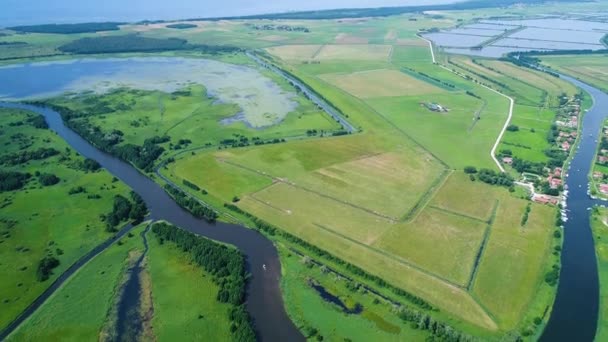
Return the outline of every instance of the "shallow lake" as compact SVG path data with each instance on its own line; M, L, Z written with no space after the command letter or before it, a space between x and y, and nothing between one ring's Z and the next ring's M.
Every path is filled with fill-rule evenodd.
M166 92L172 92L194 83L204 85L209 96L223 103L236 104L241 110L237 118L254 128L269 126L280 122L286 115L297 107L294 93L283 90L278 84L255 69L250 67L226 63L213 60L170 57L143 57L139 58L80 59L76 60L12 65L0 67L0 78L5 82L0 82L0 100L18 100L58 96L67 93L79 93L85 91L93 91L97 93L103 93L115 88L124 87L146 90L156 90Z

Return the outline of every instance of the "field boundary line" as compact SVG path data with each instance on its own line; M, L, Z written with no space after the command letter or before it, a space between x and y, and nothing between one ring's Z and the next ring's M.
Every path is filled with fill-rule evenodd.
M483 223L488 224L488 220L484 220L480 218L474 217L460 212L454 211L441 207L433 205L429 205L428 207L433 209L447 213L453 215L458 216L469 219L479 222Z
M234 162L222 159L217 159L222 162L260 175L270 178L278 183L282 183L295 189L305 191L330 200L334 201L343 205L349 206L355 209L362 211L366 213L383 219L389 221L389 223L396 223L398 219L379 213L371 209L367 208L345 201L339 199L334 197L296 184L290 181L287 181L281 178L277 177L271 175L248 167Z
M417 218L420 212L429 204L436 194L446 183L448 178L453 174L454 170L444 169L438 177L431 184L414 205L402 218L400 221L403 222L410 222Z
M472 288L479 268L479 264L482 259L484 253L486 249L487 243L491 234L492 228L497 212L500 202L499 200L496 200L494 206L490 219L485 223L487 223L483 239L480 246L476 257L474 263L467 286L466 287L468 293L472 292Z
M487 86L478 82L474 82L481 86L508 99L510 103L509 108L508 117L499 134L494 145L491 150L490 153L491 158L493 159L500 171L504 173L505 169L498 160L495 155L496 150L507 128L511 121L515 102L513 98ZM420 38L428 42L432 57L433 63L444 69L448 71L464 78L461 74L452 70L441 64L437 63L433 49L433 43L420 35L416 35Z
M320 44L318 49L312 54L310 58L313 60L316 59L316 58L325 47L328 44Z
M330 228L318 223L313 223L313 225L340 238L344 239L359 246L384 256L399 263L422 273L426 275L434 278L449 285L466 291L466 288L462 285L458 284L453 281L446 278L440 275L425 269L422 267L402 257L374 247L361 242L344 235Z

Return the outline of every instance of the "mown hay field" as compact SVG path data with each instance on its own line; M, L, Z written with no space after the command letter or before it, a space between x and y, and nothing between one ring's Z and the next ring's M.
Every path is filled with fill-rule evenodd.
M336 59L341 60L387 60L392 49L392 45L353 44L329 45L330 44L322 46L322 48L314 58L321 61Z
M428 83L419 80L396 70L385 70L375 70L345 74L327 74L318 76L323 80L355 96L363 99L381 97L410 96L423 95L443 92L442 89Z

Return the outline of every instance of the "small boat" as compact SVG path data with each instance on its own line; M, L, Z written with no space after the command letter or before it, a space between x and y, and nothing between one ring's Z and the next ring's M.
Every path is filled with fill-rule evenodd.
M267 265L263 264L263 269L266 270L266 266Z

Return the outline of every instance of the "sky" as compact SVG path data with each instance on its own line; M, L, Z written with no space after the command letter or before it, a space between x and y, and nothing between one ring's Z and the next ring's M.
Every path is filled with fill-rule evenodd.
M455 0L377 0L373 1L365 0L180 0L176 1L164 0L0 0L0 27L19 25L47 23L58 23L92 21L135 21L147 19L172 19L229 16L322 9L366 7L401 6L455 2Z

